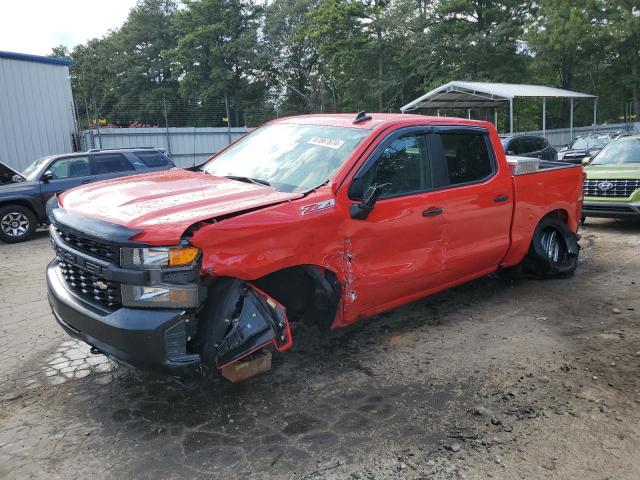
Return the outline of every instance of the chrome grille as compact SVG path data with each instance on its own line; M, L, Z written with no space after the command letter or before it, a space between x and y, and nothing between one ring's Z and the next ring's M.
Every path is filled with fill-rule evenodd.
M70 290L93 303L97 303L110 309L118 308L122 304L120 283L107 280L78 266L65 261L58 255L58 266Z
M59 236L67 245L92 256L104 260L117 264L119 261L119 247L110 244L105 242L76 234L62 228L56 226L56 230Z
M596 180L593 179L584 181L584 195L589 197L626 198L631 196L635 190L640 189L640 179L626 180L610 180L602 179Z

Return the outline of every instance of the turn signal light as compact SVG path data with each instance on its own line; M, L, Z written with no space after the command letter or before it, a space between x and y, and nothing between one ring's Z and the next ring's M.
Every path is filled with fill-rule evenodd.
M197 257L200 249L194 247L188 246L189 247L169 248L169 266L180 266L189 265L193 263Z

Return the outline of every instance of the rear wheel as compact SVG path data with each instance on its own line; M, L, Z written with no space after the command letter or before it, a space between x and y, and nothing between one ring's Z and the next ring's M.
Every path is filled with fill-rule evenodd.
M37 221L35 215L29 208L19 205L8 205L0 208L0 240L9 243L18 243L29 239L33 234L37 226Z
M538 276L547 278L568 276L574 273L577 266L579 251L576 234L570 230L563 221L556 217L550 216L541 220L534 232L530 248L523 265L525 270Z

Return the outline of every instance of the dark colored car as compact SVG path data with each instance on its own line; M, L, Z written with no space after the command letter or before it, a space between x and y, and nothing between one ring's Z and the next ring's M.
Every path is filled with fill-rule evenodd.
M621 132L609 132L607 133L595 133L574 138L569 144L558 152L557 160L577 164L587 163L592 158L606 145L612 140L621 136Z
M150 148L137 148L133 149L95 150L70 154L63 154L43 157L35 161L20 174L0 162L0 240L10 244L27 240L33 233L39 224L47 223L45 204L53 195L83 184L119 177L159 170L164 170L175 167L171 161L161 150Z
M518 135L505 135L501 136L501 142L507 155L513 156L539 158L545 160L553 161L556 160L557 150L550 145L546 138L540 136L530 135Z

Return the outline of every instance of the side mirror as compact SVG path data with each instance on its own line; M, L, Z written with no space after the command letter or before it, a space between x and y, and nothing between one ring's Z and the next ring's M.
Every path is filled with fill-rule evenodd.
M372 185L366 190L360 203L350 205L349 211L352 219L365 220L373 209L378 199L386 187L390 186L389 182L384 184L376 185Z
M53 179L54 178L53 175L52 171L48 170L46 171L45 171L41 178L43 182L47 183Z
M510 150L509 149L506 153L508 154L506 155L514 156L517 154L514 151Z

